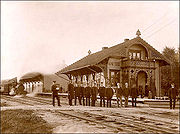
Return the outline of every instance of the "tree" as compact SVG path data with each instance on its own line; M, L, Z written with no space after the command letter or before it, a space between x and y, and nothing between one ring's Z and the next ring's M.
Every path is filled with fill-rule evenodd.
M163 50L162 54L171 62L170 65L164 66L163 66L161 71L162 73L161 77L162 83L161 82L162 86L161 84L162 89L164 89L164 95L167 95L168 91L169 87L170 89L170 85L173 81L175 84L177 89L178 88L179 90L179 51L180 49L176 50L175 48L171 48L166 46Z

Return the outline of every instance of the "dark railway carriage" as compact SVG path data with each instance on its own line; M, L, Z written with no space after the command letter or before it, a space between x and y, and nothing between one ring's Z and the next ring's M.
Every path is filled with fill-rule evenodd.
M3 94L9 94L10 90L10 86L6 83L7 84L2 84L1 87L0 93Z
M17 77L14 78L6 80L2 80L1 83L1 87L0 92L1 94L5 94L9 95L10 92L13 86L16 87L17 85Z

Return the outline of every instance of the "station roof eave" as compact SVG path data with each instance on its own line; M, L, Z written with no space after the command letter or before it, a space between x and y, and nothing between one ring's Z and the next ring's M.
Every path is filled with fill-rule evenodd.
M70 74L74 72L74 71L81 70L81 69L89 67L91 65L87 65L80 67L71 69L69 70L64 71L60 71L61 74Z
M95 65L87 65L82 67L76 68L59 73L62 74L67 74L65 75L70 74L75 76L80 75L84 75L93 73L97 73L102 72L102 69L99 67Z

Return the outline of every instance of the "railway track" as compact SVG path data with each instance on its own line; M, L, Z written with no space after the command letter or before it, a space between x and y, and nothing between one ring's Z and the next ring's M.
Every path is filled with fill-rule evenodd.
M99 115L100 116L105 116L105 118L109 118L114 119L114 123L116 120L116 122L120 122L121 125L121 123L125 124L129 124L133 127L138 129L139 128L144 128L140 131L144 131L144 133L158 133L156 132L161 133L178 133L178 130L173 130L173 128L178 128L178 124L171 123L169 124L162 122L164 121L159 122L161 121L149 120L151 119L145 120L147 119L143 120L142 120L138 118L129 117L129 116L121 114L118 116L116 116L109 114L104 115L100 114L95 113L97 114L95 114L91 113L92 117L95 116ZM157 126L160 125L161 127ZM169 126L170 125L172 126Z
M20 104L33 106L36 104L33 104L18 98L13 98L9 96L7 96L1 95L1 99L5 99L4 100L16 102Z
M113 125L108 122L104 122L103 120L97 120L89 116L79 115L75 115L78 114L76 111L56 111L58 110L54 111L59 114L64 116L65 115L69 117L73 117L78 119L81 120L88 122L94 123L99 125L104 126L109 128L115 133L121 132L126 133L136 133L139 131L135 131L129 128L131 127L129 125L125 125L125 123L123 127L118 125L119 124L115 124Z
M70 117L76 118L80 120L82 120L93 123L98 124L105 126L114 130L114 132L133 133L179 133L178 129L177 131L176 129L178 124L172 123L170 122L160 121L152 119L143 119L143 120L133 116L128 116L120 113L108 114L104 115L96 113L93 113L81 111L71 111L56 110L55 113L57 114L64 115ZM52 105L50 99L41 98L37 97L28 97L28 96L21 98L15 98L8 96L4 96L0 98L10 101L14 101L25 105L32 105L30 106L39 105ZM66 104L68 103L63 103Z
M172 122L162 121L154 119L150 118L152 119L145 118L144 122L146 123L150 122L154 123L153 122L164 124L175 125L180 125L178 123ZM121 115L118 114L120 113L113 113L112 116L117 116L115 117L119 116L122 117L122 116L126 118L131 119L140 120L141 117L129 116L126 115L121 113ZM155 113L154 115L156 115ZM143 117L142 116L142 118L143 118Z
M5 96L1 96L1 98L9 101L12 101L26 105L32 105L30 106L41 105L52 105L52 100L48 99L44 99L37 97L30 97L26 96L22 97L17 97ZM65 104L67 103L63 103L61 104Z

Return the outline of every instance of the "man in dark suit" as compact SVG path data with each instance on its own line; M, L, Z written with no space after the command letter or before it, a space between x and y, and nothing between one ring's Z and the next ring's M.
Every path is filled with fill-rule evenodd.
M79 101L80 106L81 104L80 91L80 86L76 83L74 88L75 96L75 106L78 98Z
M90 83L87 83L87 87L85 88L85 92L86 102L86 106L90 106L90 99L91 95L90 91L91 91Z
M51 87L53 99L53 106L55 106L55 98L56 98L58 102L58 106L62 106L60 104L60 100L58 94L59 88L56 84L56 81L53 81L53 83Z
M174 83L172 83L171 86L170 90L169 88L169 93L170 105L170 109L172 109L172 100L173 102L173 109L175 109L176 97L178 94L178 92L176 88Z
M132 83L131 90L130 89L130 94L132 98L132 107L134 107L135 106L136 108L136 101L138 94L138 90L136 86L136 83Z
M103 83L102 81L99 88L99 92L98 90L100 98L100 107L102 107L102 101L103 103L104 108L105 106L105 86L104 88Z
M111 87L109 82L106 89L106 93L105 93L107 101L107 108L108 106L111 107L111 100L114 94L113 89Z
M83 102L82 101L84 107L85 105L85 88L83 87L83 83L81 83L80 90L80 95L81 99Z
M72 101L74 98L74 87L71 81L70 82L68 85L68 93L69 105L72 106Z
M123 88L123 95L125 99L125 107L128 107L128 100L130 92L129 89L128 84L129 83L125 82L125 86Z
M123 90L121 85L123 84L117 83L116 93L118 108L119 106L119 100L120 102L120 103L121 108L123 104L122 102Z
M93 86L92 84L91 91L91 96L92 104L90 105L95 106L95 103L97 99L97 91L98 91L96 82L95 81Z

